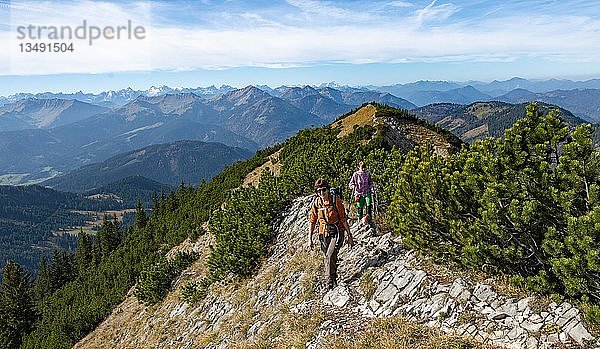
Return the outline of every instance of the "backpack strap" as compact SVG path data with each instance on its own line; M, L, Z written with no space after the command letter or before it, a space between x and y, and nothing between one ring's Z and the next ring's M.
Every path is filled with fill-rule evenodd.
M311 210L313 206L318 213L318 201L319 197L317 196L315 196L315 197L311 204Z
M336 203L337 195L332 192L330 192L330 196L331 195L333 196L332 201L333 207L335 211L338 216L338 221L339 219L339 214Z

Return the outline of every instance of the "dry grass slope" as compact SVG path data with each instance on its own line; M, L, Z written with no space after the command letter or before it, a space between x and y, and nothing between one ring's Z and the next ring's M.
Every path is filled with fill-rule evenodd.
M488 129L488 125L487 123L472 129L462 134L461 138L466 140L469 141L485 137L485 136L489 136Z
M337 121L332 124L332 128L336 127L341 126L341 131L338 136L340 138L345 136L353 132L355 126L361 127L367 125L375 126L375 117L377 110L375 106L369 104L359 109L357 112Z
M328 338L325 342L325 347L333 349L362 348L393 349L413 349L417 348L422 349L491 349L495 347L478 343L471 339L447 335L438 330L410 322L400 317L378 319L374 320L367 331L355 334L349 338L345 338L338 336Z
M281 168L281 164L279 161L279 156L281 149L269 156L269 160L249 173L245 178L242 185L243 187L247 187L250 185L257 187L260 181L260 177L264 171L270 171L274 176L278 176Z

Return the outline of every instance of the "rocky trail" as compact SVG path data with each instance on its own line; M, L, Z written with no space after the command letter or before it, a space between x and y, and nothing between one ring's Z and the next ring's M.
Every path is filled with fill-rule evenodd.
M449 273L442 277L430 269L413 251L406 249L398 238L367 227L352 226L356 245L351 250L344 246L340 253L339 286L328 292L323 289L322 262L320 251L308 251L306 247L307 215L311 197L296 199L275 225L276 238L269 254L254 278L213 285L206 298L197 304L191 305L181 301L180 287L190 281L199 281L205 273L208 237L201 237L198 241L179 248L192 249L204 253L203 257L182 274L165 300L160 304L150 307L139 304L131 292L121 306L117 307L106 321L81 341L75 348L113 347L118 348L248 348L252 347L325 348L332 337L351 339L364 332L378 319L399 317L454 336L473 339L485 346L509 348L553 348L600 347L599 343L586 328L579 310L567 302L557 304L535 296L520 298L499 294L494 288L493 282L478 282L463 276L454 277Z

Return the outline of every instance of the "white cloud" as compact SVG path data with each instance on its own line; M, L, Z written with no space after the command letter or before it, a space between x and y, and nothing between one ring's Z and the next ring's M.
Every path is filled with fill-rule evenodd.
M435 6L437 0L433 0L430 4L423 8L415 11L415 18L418 24L422 24L427 22L436 21L443 21L449 18L450 16L458 11L458 8L454 5L450 3Z
M414 5L414 4L409 2L403 1L393 1L386 3L387 6L401 8L406 8L413 7Z
M252 24L266 26L280 27L283 26L281 23L267 19L260 15L255 13L245 12L239 15L239 16L244 19L250 21ZM234 17L236 16L231 16Z
M316 17L316 19L321 18L340 19L346 21L364 21L372 18L368 12L362 12L349 10L338 6L331 5L322 1L310 0L285 0L288 4L302 10L303 14L308 18Z
M232 14L229 20L233 22L244 20L253 25L231 25L231 29L220 29L162 24L153 26L150 4L143 2L130 4L126 7L112 3L80 2L77 6L53 5L51 9L34 11L30 8L12 22L13 27L20 23L60 24L81 25L82 18L98 25L123 25L129 19L146 27L147 33L145 40L99 40L92 46L79 42L75 43L75 53L20 53L14 30L0 33L0 46L8 45L9 50L0 50L0 74L102 73L107 72L163 70L174 71L250 66L277 68L304 66L325 63L430 62L467 61L504 62L513 61L520 57L533 57L561 61L597 61L600 56L600 21L586 16L517 16L487 19L476 25L464 25L460 22L444 25L440 22L459 10L451 4L438 4L434 1L427 6L412 13L413 17L405 17L387 21L374 21L368 25L352 25L342 21L331 21L331 25L284 25L261 13L247 12ZM344 16L345 10L315 1L304 4L303 13L332 13L336 16ZM43 8L52 4L45 2L31 5ZM424 23L439 23L435 26L420 25Z

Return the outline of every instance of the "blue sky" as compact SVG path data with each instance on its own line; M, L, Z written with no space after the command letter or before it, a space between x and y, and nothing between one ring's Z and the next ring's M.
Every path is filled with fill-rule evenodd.
M506 79L517 76L534 79L567 78L578 80L600 77L600 2L596 1L394 1L302 1L298 0L276 1L18 1L0 0L0 45L9 48L0 50L0 95L22 92L58 91L97 91L129 87L146 88L152 85L188 86L267 84L273 86L284 84L315 84L332 81L353 85L404 83L423 79L460 81ZM27 53L19 51L19 44L49 41L33 39L17 40L17 26L78 26L83 22L102 28L132 23L144 27L146 35L143 40L107 40L102 38L90 45L84 40L72 40L76 50L71 53Z

